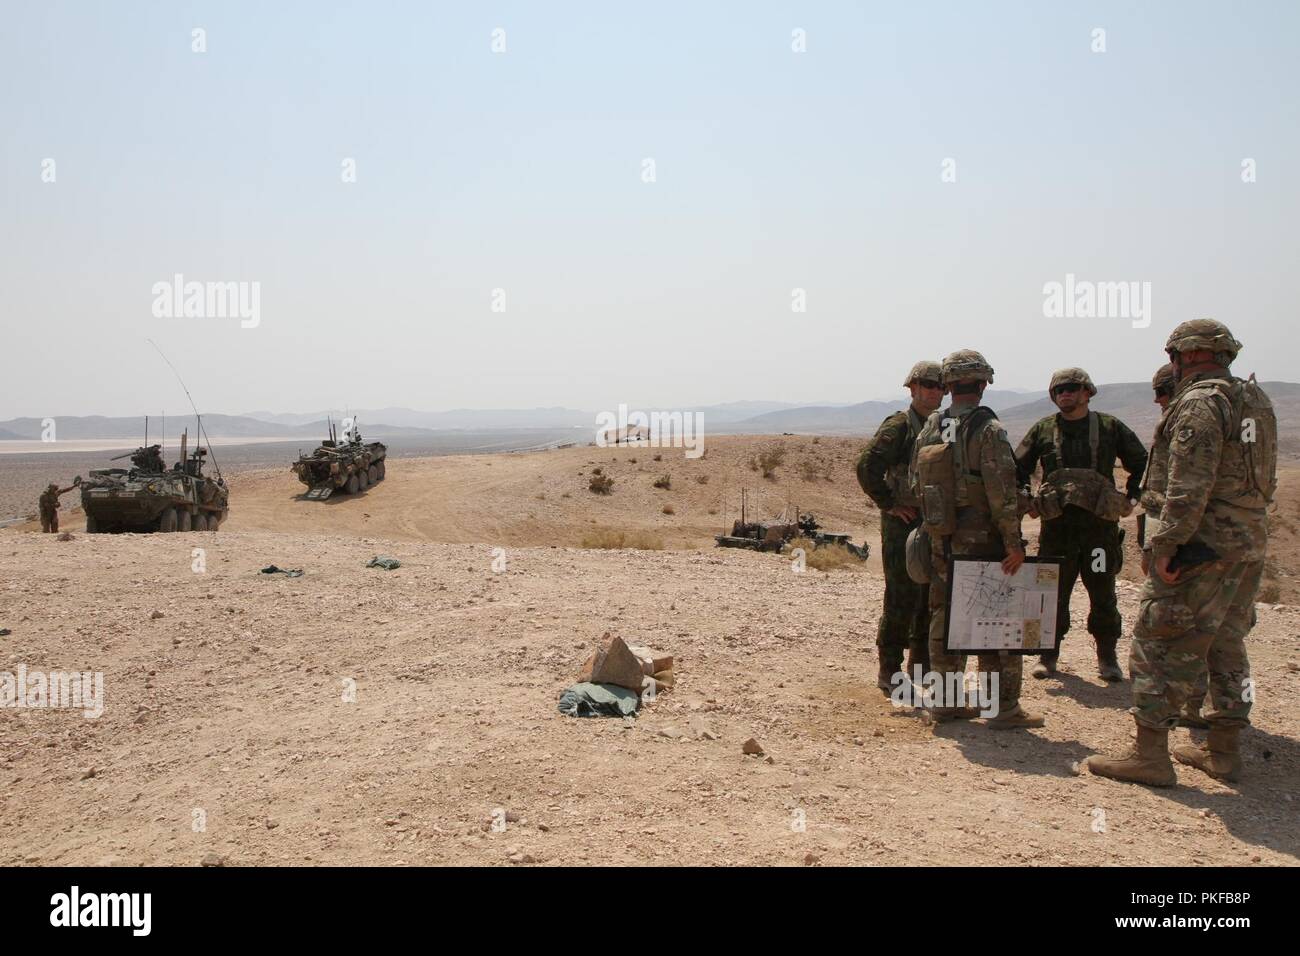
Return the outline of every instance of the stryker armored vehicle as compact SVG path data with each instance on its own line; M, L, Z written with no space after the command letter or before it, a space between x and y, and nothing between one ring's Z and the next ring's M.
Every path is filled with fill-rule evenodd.
M304 498L320 500L328 498L336 491L354 494L382 480L385 474L386 445L380 442L363 443L359 430L355 424L344 428L344 440L339 442L337 428L331 423L329 427L330 436L309 455L302 455L290 468L308 488Z
M86 516L86 533L135 532L215 531L228 514L228 490L223 478L210 478L202 473L207 449L199 448L188 454L187 432L181 438L181 457L171 470L166 470L160 445L142 446L135 451L110 460L130 457L133 467L92 470L81 483L81 503Z
M792 539L800 537L809 539L815 547L841 545L862 561L869 557L869 546L852 544L849 533L823 531L812 515L796 513L796 520L792 522L783 521L779 518L773 522L747 522L746 517L746 494L742 488L742 517L734 523L730 534L715 535L716 546L739 548L770 552L784 552Z

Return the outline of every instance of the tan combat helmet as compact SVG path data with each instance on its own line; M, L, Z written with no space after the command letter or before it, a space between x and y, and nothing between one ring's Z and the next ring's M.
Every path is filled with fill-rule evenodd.
M939 362L928 360L923 360L916 363L911 369L903 383L903 387L909 387L915 382L921 380L931 380L942 383L942 369Z
M1176 385L1175 372L1172 363L1167 363L1157 370L1152 379L1151 385L1153 390L1158 392L1164 389L1168 390L1172 392Z
M1242 344L1234 337L1226 326L1214 319L1197 319L1180 323L1169 336L1165 348L1166 354L1178 353L1203 349L1228 356L1225 365L1231 363L1242 348Z
M970 380L984 381L990 385L993 381L994 369L978 351L968 349L955 351L944 358L942 364L942 382L946 387L955 381Z
M1053 392L1058 385L1067 384L1079 384L1087 391L1090 397L1097 395L1097 389L1086 371L1077 367L1070 367L1057 370L1051 377L1049 385L1049 398L1053 397Z

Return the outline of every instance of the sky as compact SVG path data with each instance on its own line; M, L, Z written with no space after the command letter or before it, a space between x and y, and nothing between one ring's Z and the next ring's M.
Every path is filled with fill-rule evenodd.
M1227 323L1245 346L1234 371L1293 381L1300 342L1295 276L1300 215L1300 5L1293 2L998 3L726 2L337 3L5 2L0 7L0 346L0 417L182 412L186 399L151 339L178 369L203 412L300 412L329 407L675 409L747 399L848 402L895 397L912 362L975 347L996 367L996 387L1042 389L1055 367L1083 365L1097 382L1149 380L1175 323L1209 315ZM1074 283L1136 283L1129 307L1052 316L1045 287ZM179 275L202 293L173 315L159 289ZM249 309L224 308L206 284L239 283Z

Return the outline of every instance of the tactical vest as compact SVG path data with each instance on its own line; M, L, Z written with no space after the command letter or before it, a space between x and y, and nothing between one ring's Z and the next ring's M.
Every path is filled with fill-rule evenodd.
M1191 396L1205 396L1216 391L1229 401L1231 416L1224 438L1219 467L1209 497L1238 507L1262 511L1272 502L1277 483L1277 421L1271 401L1259 387L1252 373L1249 379L1202 379L1192 383L1170 403L1169 411ZM1174 436L1165 435L1166 443ZM1167 420L1162 419L1162 431Z
M1114 487L1113 482L1097 471L1100 439L1100 416L1091 410L1088 414L1090 461L1088 468L1063 468L1065 459L1059 415L1053 419L1053 443L1058 467L1043 479L1038 490L1037 508L1042 518L1049 520L1062 516L1066 505L1077 506L1107 521L1117 521L1127 508L1127 498Z
M1168 443L1161 438L1169 413L1169 408L1165 408L1157 425L1147 463L1140 487L1140 501L1144 510L1149 515L1146 536L1148 540L1155 532L1150 520L1159 516L1163 509L1168 475L1168 464L1169 452Z
M915 507L919 506L920 501L912 489L909 478L910 462L905 458L886 470L885 480L893 495L896 505ZM910 404L906 411L908 427L907 442L914 445L925 423Z
M916 489L923 518L923 526L933 539L951 535L956 529L958 508L972 507L987 513L989 509L986 495L970 493L972 486L982 491L983 481L980 471L967 466L969 436L978 426L994 418L996 414L986 406L979 406L956 425L956 432L951 443L943 440L944 423L954 416L936 412L936 426L924 444L918 444L916 455Z

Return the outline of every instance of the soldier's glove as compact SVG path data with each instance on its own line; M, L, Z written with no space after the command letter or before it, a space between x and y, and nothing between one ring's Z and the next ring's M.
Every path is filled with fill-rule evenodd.
M82 483L82 479L80 475L74 476L73 485L75 488Z

